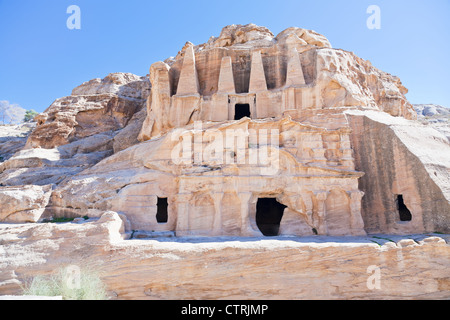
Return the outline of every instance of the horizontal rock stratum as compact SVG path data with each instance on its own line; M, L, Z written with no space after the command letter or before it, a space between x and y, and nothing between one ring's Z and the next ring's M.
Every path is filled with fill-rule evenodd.
M151 64L149 75L144 77L126 73L111 73L104 78L88 81L73 90L70 96L57 99L46 111L35 118L37 125L26 138L17 138L0 148L6 154L0 158L0 222L35 223L26 225L0 225L0 253L6 258L0 266L0 294L16 294L20 284L33 274L49 274L57 265L88 264L104 272L103 279L118 299L149 298L153 299L180 298L294 299L307 298L449 298L449 245L443 240L450 231L450 147L448 136L421 120L405 96L408 91L397 77L380 70L351 52L333 48L325 36L311 30L291 27L276 35L266 28L250 24L226 26L219 35L198 46L188 41L175 56ZM367 289L368 269L371 265L382 271L382 289ZM89 217L88 223L41 224L42 219ZM379 242L394 237L396 241ZM158 240L135 240L146 237Z
M0 225L0 238L3 242L0 252L0 294L20 294L20 285L34 276L51 274L56 270L69 266L77 266L82 270L96 270L107 286L110 297L116 299L236 299L240 300L273 299L439 299L448 298L450 293L450 274L448 270L450 246L444 239L435 235L411 235L407 237L384 235L365 237L305 237L249 238L243 242L241 238L192 238L141 240L121 240L122 221L116 213L105 213L100 220L82 223L56 224Z

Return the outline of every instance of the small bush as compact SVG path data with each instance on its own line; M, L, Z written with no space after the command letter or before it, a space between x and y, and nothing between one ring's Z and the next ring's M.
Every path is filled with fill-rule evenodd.
M31 296L61 296L65 300L107 300L106 288L97 274L88 270L84 270L79 273L79 280L78 278L75 286L73 281L67 277L66 270L62 269L56 275L48 276L35 276L27 286L23 288L23 294Z
M32 121L39 113L32 109L31 110L27 110L25 113L23 121L25 122Z

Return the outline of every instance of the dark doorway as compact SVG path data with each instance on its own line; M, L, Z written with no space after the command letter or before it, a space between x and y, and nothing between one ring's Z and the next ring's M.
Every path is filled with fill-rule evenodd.
M250 105L248 104L236 104L235 107L235 115L234 120L239 120L243 118L244 117L249 117L251 116L250 109Z
M158 196L157 206L157 210L156 219L158 223L167 223L168 221L168 199L166 198L159 198Z
M264 236L279 236L279 231L280 223L283 216L284 211L286 207L285 205L281 204L274 198L261 198L257 200L256 213L256 223L259 229Z
M411 221L412 217L412 215L410 211L407 207L404 202L403 195L397 195L396 202L396 204L400 219L400 221Z

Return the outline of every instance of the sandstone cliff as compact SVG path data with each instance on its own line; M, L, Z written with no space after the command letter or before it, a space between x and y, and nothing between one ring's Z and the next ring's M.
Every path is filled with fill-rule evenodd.
M403 233L438 231L448 233L450 229L449 215L450 211L450 154L449 141L444 135L430 127L400 118L395 118L383 113L369 112L347 112L352 130L352 145L356 151L355 156L356 168L366 173L360 180L359 186L365 193L362 202L362 213L366 230L370 232ZM404 200L404 203L411 212L411 219L402 221L396 200L400 194Z
M0 182L7 186L57 184L66 178L91 166L106 157L114 153L114 149L120 150L137 143L137 135L140 129L135 127L138 120L132 116L140 111L145 117L145 112L142 108L150 90L148 79L129 74L111 74L103 79L94 79L74 89L71 96L58 99L43 113L36 117L37 126L27 138L25 147L0 165Z
M36 116L37 125L30 134L18 138L6 137L0 148L3 160L0 164L0 185L5 186L16 186L19 193L14 196L19 200L28 203L27 198L40 200L39 193L34 193L40 186L48 190L65 179L86 169L118 151L138 143L137 138L145 113L144 105L150 90L150 84L147 78L128 74L117 73L109 75L103 79L94 79L74 89L71 96L58 99L43 113ZM0 210L3 221L12 221L21 217L22 221L38 221L48 203L48 196L45 201L38 201L30 207L20 209L14 206L14 202L6 201ZM0 194L11 194L11 188L0 189ZM40 208L40 214L36 215L35 208ZM23 198L19 197L23 188ZM140 117L133 116L140 113Z
M85 83L74 89L71 96L58 99L43 113L37 116L38 126L29 137L26 146L28 148L38 147L50 149L101 133L116 131L125 127L135 113L140 110L150 91L149 83L145 78L129 74L116 73L109 75L103 79L95 79Z

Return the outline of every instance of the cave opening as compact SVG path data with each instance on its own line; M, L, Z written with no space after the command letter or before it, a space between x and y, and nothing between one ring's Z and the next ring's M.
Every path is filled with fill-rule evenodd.
M251 117L250 109L250 105L248 104L236 104L235 107L235 115L234 120L239 120L245 117Z
M404 202L403 195L397 195L396 198L396 205L399 215L400 221L411 221L412 217L412 215L410 211Z
M167 223L168 221L168 199L166 198L159 198L158 196L156 219L158 223Z
M259 198L257 202L256 211L256 223L259 229L264 236L278 236L279 234L280 223L282 219L284 211L286 206L280 203L274 198Z

